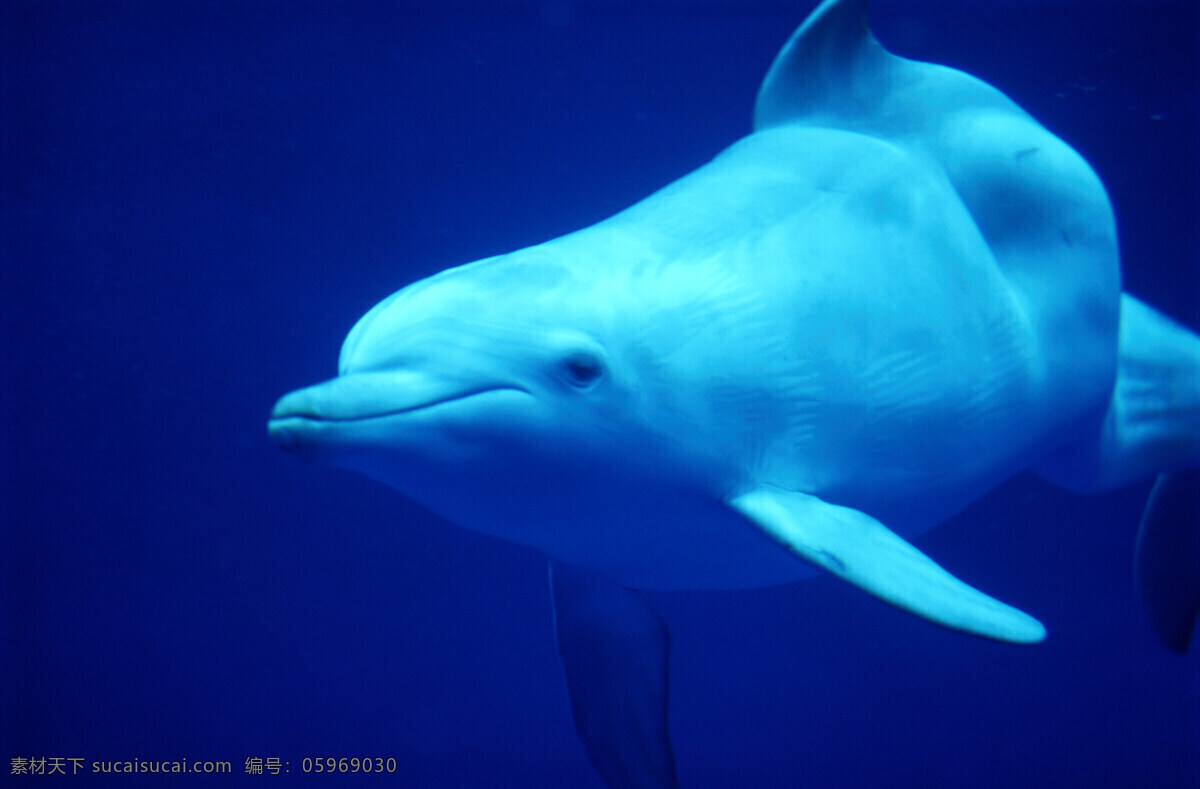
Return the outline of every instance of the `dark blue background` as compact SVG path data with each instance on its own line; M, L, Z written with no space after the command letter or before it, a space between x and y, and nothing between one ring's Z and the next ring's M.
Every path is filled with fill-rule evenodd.
M530 244L601 219L705 161L748 129L754 92L773 55L814 2L73 2L9 0L0 7L3 389L3 756L232 760L235 779L145 777L113 786L294 782L303 756L395 755L406 787L599 787L573 731L552 637L544 561L532 551L458 530L364 477L298 464L267 442L264 419L279 394L333 376L340 340L361 312L403 284L451 265ZM920 543L959 576L1042 618L1051 635L1040 647L1008 647L936 629L828 578L757 592L653 595L675 632L672 724L685 786L1194 787L1200 784L1200 657L1173 657L1153 641L1130 590L1132 540L1147 487L1082 499L1020 477ZM1110 188L1120 222L1128 287L1196 328L1200 323L1197 241L1197 6L1192 2L877 2L872 17L878 36L898 53L964 68L998 85L1086 155ZM241 777L247 755L289 759L291 778ZM383 783L362 775L321 785Z

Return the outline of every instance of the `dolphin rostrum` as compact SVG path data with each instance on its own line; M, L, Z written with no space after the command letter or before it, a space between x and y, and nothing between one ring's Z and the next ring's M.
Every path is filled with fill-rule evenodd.
M1040 622L955 578L908 542L1023 469L1075 490L1104 490L1166 472L1141 528L1139 580L1153 624L1170 646L1186 650L1200 601L1197 524L1174 515L1196 505L1200 459L1200 338L1121 290L1115 222L1103 185L1084 159L997 90L964 72L894 56L878 45L865 24L867 0L825 0L786 43L757 95L754 131L702 167L606 221L543 244L445 271L389 296L360 319L343 344L337 378L282 397L268 423L272 439L289 452L367 473L466 528L537 547L550 558L556 632L578 732L596 769L613 787L670 787L678 783L667 727L669 631L636 589L742 588L791 582L821 568L934 623L1004 642L1031 643L1046 636Z

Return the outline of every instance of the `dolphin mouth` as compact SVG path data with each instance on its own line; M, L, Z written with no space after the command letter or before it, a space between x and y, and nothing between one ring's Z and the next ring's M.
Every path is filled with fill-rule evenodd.
M322 412L308 403L300 403L298 408L289 402L290 395L285 395L275 406L270 417L268 424L298 419L326 423L347 423L370 420L428 410L443 405L494 392L511 391L529 394L528 390L513 386L495 386L474 389L420 403L373 411L343 414Z
M377 420L428 413L441 408L495 393L509 392L531 395L528 389L509 383L465 385L462 381L442 380L410 372L395 373L373 373L344 376L284 395L275 405L268 421L268 433L274 443L286 451L298 454L308 454L314 447L333 439L339 427L366 423Z

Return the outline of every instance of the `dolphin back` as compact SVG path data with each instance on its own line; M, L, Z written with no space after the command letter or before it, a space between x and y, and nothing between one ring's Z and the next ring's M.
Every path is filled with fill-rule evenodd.
M1106 398L1119 317L1120 274L1115 219L1102 182L1082 156L1045 128L1000 91L977 78L952 68L903 58L886 51L869 31L865 17L870 0L826 0L791 37L775 60L761 86L754 109L756 130L798 125L842 129L884 141L929 162L942 171L964 203L999 266L1021 298L1024 311L1040 323L1042 349L1052 369L1070 368L1076 372L1055 382L1056 391L1096 404Z

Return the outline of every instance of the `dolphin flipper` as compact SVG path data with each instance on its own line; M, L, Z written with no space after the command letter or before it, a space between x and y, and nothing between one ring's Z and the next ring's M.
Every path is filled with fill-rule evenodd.
M632 789L671 789L678 786L667 720L670 634L663 618L636 592L570 565L552 563L550 572L557 644L564 666L576 729L595 768L610 786Z
M1151 625L1161 640L1170 648L1180 653L1187 651L1200 614L1200 467L1160 475L1140 524L1135 561L1136 586Z
M1045 638L1045 629L1037 620L982 593L961 582L872 517L859 511L825 502L814 496L764 485L731 499L730 504L792 552L890 603L944 626L1003 641L1017 643L1033 643Z

